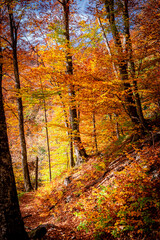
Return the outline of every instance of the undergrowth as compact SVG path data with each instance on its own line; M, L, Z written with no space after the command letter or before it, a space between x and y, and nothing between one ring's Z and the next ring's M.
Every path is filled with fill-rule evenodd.
M149 173L152 166L160 161L158 157L158 152L152 151L149 156L142 151L139 155L139 160L132 159L128 154L128 158L134 161L127 167L123 171L114 173L115 177L107 186L100 186L100 188L92 188L92 194L87 198L83 197L78 204L81 208L80 212L74 214L79 217L81 222L78 229L84 229L87 231L92 228L94 233L97 237L101 233L109 233L115 237L120 237L124 234L130 238L128 239L134 239L138 235L144 236L151 233L156 232L158 228L158 219L160 207L160 202L158 194L158 182L153 179L153 175ZM150 151L146 149L145 151Z
M114 238L127 239L150 239L154 240L158 235L159 218L160 208L159 183L159 175L160 157L159 152L160 148L149 147L145 146L141 151L139 145L136 149L136 144L131 144L135 154L125 152L125 157L128 164L123 170L117 172L113 170L110 172L112 176L102 183L104 185L91 185L102 176L109 164L106 164L106 156L102 155L91 158L88 162L82 164L79 168L75 168L70 171L66 171L62 175L57 177L52 183L47 184L36 192L35 198L37 202L37 206L42 216L54 215L54 223L64 223L65 219L72 219L76 226L78 231L82 230L96 239L107 239L101 236L110 236ZM71 183L67 186L64 185L64 178L69 175L72 178ZM151 236L151 238L145 238L145 236ZM108 159L110 162L112 155ZM114 161L115 157L111 160Z

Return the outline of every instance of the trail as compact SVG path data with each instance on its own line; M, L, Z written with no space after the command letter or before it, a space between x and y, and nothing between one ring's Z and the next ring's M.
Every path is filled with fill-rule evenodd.
M20 204L20 208L25 227L27 232L37 227L42 224L46 225L47 231L47 232L43 239L49 240L53 239L62 240L68 240L75 239L79 240L81 239L85 239L87 240L92 239L92 236L85 236L85 234L86 233L73 230L75 227L73 223L68 219L67 218L66 213L65 216L66 220L64 223L54 224L54 218L51 214L51 216L42 216L42 213L40 208L38 207L35 196L35 192L28 192L30 193L26 193L21 197Z

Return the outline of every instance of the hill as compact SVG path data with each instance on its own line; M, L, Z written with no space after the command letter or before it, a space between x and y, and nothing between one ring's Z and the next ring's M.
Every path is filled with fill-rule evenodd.
M120 143L116 142L112 143L105 153L89 157L87 161L80 166L69 171L65 171L62 175L56 178L52 183L40 188L36 191L30 192L23 195L20 200L20 207L27 231L35 229L40 225L46 228L47 232L43 239L125 239L150 239L155 240L160 238L159 226L160 202L159 186L160 180L160 131L153 134L134 141L133 136Z

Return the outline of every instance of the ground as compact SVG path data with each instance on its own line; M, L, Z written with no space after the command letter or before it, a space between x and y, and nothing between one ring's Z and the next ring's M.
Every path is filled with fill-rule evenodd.
M90 194L90 188L101 180L102 180L103 173L104 171L97 170L93 163L97 160L93 156L89 161L81 166L80 171L77 169L72 173L71 182L68 186L64 186L64 181L58 185L58 191L53 192L47 197L45 192L45 198L43 203L41 195L39 201L39 194L35 191L29 192L24 194L20 199L20 206L22 217L24 221L25 227L28 232L42 224L47 227L47 233L44 239L59 239L63 240L80 239L90 240L94 239L92 231L88 232L82 230L80 231L76 230L79 223L78 219L73 217L73 212L78 211L75 207L70 208L71 204L74 207L79 199L79 195L83 192L83 194L88 195ZM55 194L58 192L63 195L56 203L52 205L51 197L56 198ZM112 239L112 237L107 236L103 236L103 239ZM39 193L43 192L45 190L40 188ZM88 176L87 181L83 175ZM88 173L92 172L92 176ZM59 197L57 195L57 200Z
M146 139L138 147L143 150L140 157L135 149L136 145L131 149L127 150L128 154L120 153L119 156L111 154L111 159L104 155L94 156L90 157L87 162L69 172L63 173L62 177L56 179L51 183L44 187L40 187L38 191L34 191L24 194L20 199L20 207L25 227L28 232L42 224L47 228L47 232L43 239L71 240L76 239L90 240L95 239L93 233L93 229L89 229L88 233L84 230L78 230L77 227L80 222L79 218L74 215L80 211L78 203L82 199L91 195L92 188L99 188L100 184L106 186L110 184L112 180L116 178L116 172L120 172L132 163L137 161L141 161L141 157L145 159L154 159L149 172L153 184L153 180L159 183L160 175L160 165L159 161L160 145L160 131L154 137ZM101 236L99 239L108 240L114 239L109 233ZM69 176L69 180L68 185L64 184L64 179ZM119 239L127 240L129 239L124 237ZM146 240L151 239L156 240L152 238L142 238ZM142 239L141 236L135 239ZM107 162L103 160L107 158ZM156 214L154 217L158 219ZM157 229L155 234L158 234Z
M34 228L35 228L41 224L48 225L47 228L47 233L45 237L45 239L63 239L67 240L72 239L91 239L91 238L79 232L75 232L74 229L75 227L73 223L68 223L56 225L54 224L54 220L52 216L41 216L41 212L38 207L35 203L35 201L33 201L35 193L33 192L29 192L24 195L21 199L20 209L21 209L22 216L24 219L24 223L27 231L29 231Z

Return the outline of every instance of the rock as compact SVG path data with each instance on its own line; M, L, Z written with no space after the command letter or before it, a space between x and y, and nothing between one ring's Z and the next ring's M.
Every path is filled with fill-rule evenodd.
M158 180L160 178L160 174L158 170L154 170L152 173L152 180Z
M40 240L42 239L47 232L47 230L45 226L43 225L39 225L38 227L34 229L30 232L28 234L29 239Z
M71 196L69 196L71 195L67 196L65 202L68 203L71 201Z
M71 176L69 176L65 178L64 181L64 185L66 186L70 185L68 184L71 183Z
M140 155L137 155L135 160L137 161L140 160Z

